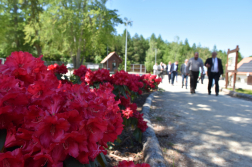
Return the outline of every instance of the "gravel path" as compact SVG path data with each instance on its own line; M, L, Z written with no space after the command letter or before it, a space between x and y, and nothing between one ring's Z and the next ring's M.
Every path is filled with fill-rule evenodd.
M180 82L175 84L175 86L168 85L165 81L159 86L165 90L164 92L159 92L154 98L151 111L151 120L153 123L156 135L157 135L168 165L173 166L219 166L242 167L252 167L252 102L236 98L233 98L222 93L218 96L213 95L209 96L207 93L207 79L204 85L198 84L196 94L191 95L188 89L182 89ZM213 89L211 93L215 93Z

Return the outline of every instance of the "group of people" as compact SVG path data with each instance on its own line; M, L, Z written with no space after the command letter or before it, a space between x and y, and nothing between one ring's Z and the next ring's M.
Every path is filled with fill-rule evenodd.
M212 52L212 57L207 59L204 64L201 58L199 58L199 53L195 51L194 57L188 60L187 58L184 63L184 64L181 65L180 70L182 77L182 88L185 86L187 90L187 86L188 76L190 76L190 93L194 95L197 85L198 79L202 82L202 85L206 74L207 75L209 80L208 87L208 94L211 95L211 89L213 84L215 83L215 93L217 97L219 93L219 79L220 77L223 73L223 68L221 59L217 58L217 52ZM161 62L159 66L157 63L153 66L154 73L163 79L163 75L167 74L168 76L168 82L174 85L175 76L177 81L178 69L178 63L177 61L173 63L169 62L166 66L165 64Z
M173 86L174 84L175 77L177 82L178 68L178 63L177 61L171 64L171 62L169 62L166 66L165 64L161 62L160 65L157 65L157 63L153 66L153 70L155 75L158 75L158 77L163 79L163 77L166 73L168 75L168 79L169 83L171 83Z

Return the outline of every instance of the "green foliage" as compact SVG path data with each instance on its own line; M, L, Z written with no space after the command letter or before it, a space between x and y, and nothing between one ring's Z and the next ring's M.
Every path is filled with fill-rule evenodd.
M76 68L85 61L88 62L100 63L101 60L107 56L107 51L111 52L115 51L123 60L118 69L124 69L125 45L126 30L121 34L116 34L115 26L124 23L115 10L111 10L106 7L107 0L17 0L1 0L0 7L0 57L6 57L14 51L27 51L36 56L43 54L43 60L63 61L68 62L72 61ZM157 63L163 62L167 65L169 61L178 61L179 66L184 63L184 60L193 57L195 52L199 52L199 56L204 61L211 56L212 51L218 51L218 57L222 59L224 66L226 62L226 52L217 49L214 45L212 50L193 43L190 47L188 39L182 42L177 35L172 42L164 41L160 34L157 38L154 33L146 40L142 35L136 34L133 36L127 31L127 70L130 70L130 64L145 64L147 68L147 72L151 72L155 61L155 49L157 49ZM239 52L238 62L243 58Z

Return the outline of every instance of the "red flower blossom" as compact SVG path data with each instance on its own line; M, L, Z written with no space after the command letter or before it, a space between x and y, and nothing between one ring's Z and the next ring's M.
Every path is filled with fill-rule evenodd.
M11 152L1 153L0 154L0 166L3 167L23 167L24 165L24 161L23 156L21 152L21 149L18 148Z
M74 70L73 74L80 77L80 78L84 76L85 76L86 73L88 69L87 70L86 66L82 65L76 70Z
M20 52L22 51L18 52L15 52L11 53L11 56L7 57L4 65L1 65L0 68L1 73L4 74L15 76L15 78L19 79L22 81L27 85L35 81L37 77L41 71L44 71L48 68L43 64L45 63L41 60L42 56L41 56L38 58L33 57L30 53L26 52Z
M61 74L66 74L68 71L65 65L63 64L59 66L58 64L53 64L55 65L50 65L48 66L48 70L50 70L54 72L54 73Z
M128 107L124 110L122 110L123 117L128 119L133 116L133 109L132 111L130 107Z
M51 143L55 142L59 142L63 139L65 131L66 131L69 129L70 125L64 118L59 118L55 115L56 116L47 116L37 125L35 135L39 138L41 145L45 148L49 148L50 144Z

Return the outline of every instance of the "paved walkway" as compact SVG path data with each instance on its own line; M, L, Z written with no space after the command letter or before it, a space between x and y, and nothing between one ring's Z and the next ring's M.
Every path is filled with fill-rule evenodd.
M162 108L162 112L160 116L167 120L165 116L175 112L176 117L172 120L171 119L172 125L167 121L167 126L172 126L172 131L176 131L174 145L182 145L184 148L182 153L197 163L193 163L187 166L221 166L244 167L252 167L252 102L224 95L221 91L217 97L213 94L215 90L212 90L212 94L210 97L207 93L207 79L204 85L199 84L196 90L196 94L191 95L188 89L181 88L181 78L179 78L179 83L175 83L175 86L168 85L167 78L164 78L164 82L160 84L160 88L164 88L165 92L159 93L154 99L154 104ZM158 114L158 113L153 113L153 115Z

